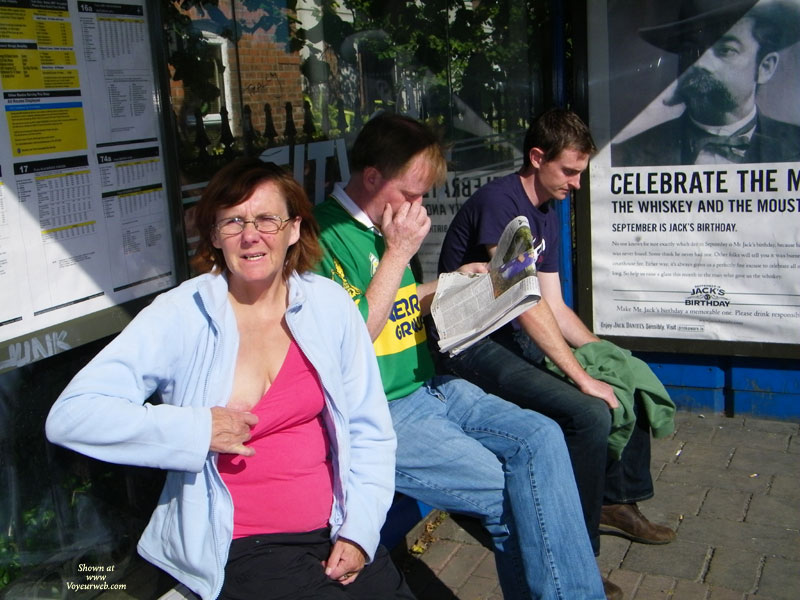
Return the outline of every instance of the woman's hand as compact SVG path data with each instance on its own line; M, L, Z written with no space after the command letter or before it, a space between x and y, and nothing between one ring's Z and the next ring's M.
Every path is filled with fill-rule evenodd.
M255 449L243 445L251 436L250 430L258 421L258 417L252 413L233 410L225 407L211 407L212 426L210 450L221 453L229 453L250 456L255 455Z
M339 538L334 544L329 555L328 560L322 563L326 574L331 579L337 581L343 585L349 585L355 580L360 572L364 567L366 560L366 555L362 549L355 543L343 538Z

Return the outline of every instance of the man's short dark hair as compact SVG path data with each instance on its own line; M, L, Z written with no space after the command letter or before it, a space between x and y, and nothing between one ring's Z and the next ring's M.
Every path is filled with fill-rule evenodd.
M530 152L532 148L540 148L544 153L544 161L554 160L565 149L573 149L584 154L591 155L597 151L596 147L588 127L577 114L569 110L561 108L554 108L546 111L535 119L526 133L523 145L523 167L530 166Z
M443 148L439 138L433 130L423 123L410 117L394 113L384 112L369 120L360 131L350 152L350 167L353 172L363 171L367 167L374 167L388 180L403 174L415 157L421 154L428 160L436 182L443 182L447 167Z

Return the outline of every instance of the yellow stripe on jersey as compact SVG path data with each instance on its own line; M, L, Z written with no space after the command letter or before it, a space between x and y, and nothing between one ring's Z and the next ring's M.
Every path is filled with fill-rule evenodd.
M386 325L374 342L375 351L377 356L396 354L426 341L426 334L417 294L416 283L412 284L399 289Z

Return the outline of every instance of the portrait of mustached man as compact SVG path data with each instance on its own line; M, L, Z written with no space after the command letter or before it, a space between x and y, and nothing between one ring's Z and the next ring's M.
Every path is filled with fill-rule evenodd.
M679 76L672 92L663 101L666 107L685 106L680 115L611 146L611 166L640 166L782 162L800 161L800 127L769 117L759 108L757 90L775 76L782 51L800 40L800 0L682 0L678 20L638 30L641 38L656 47L678 56Z

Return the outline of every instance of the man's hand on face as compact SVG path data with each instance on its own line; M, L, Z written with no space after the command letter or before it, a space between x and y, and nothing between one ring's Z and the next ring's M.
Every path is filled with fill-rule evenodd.
M415 202L405 202L395 213L390 204L386 204L382 215L381 232L385 241L387 253L398 253L407 263L416 254L429 231L431 226L431 221L421 201Z

